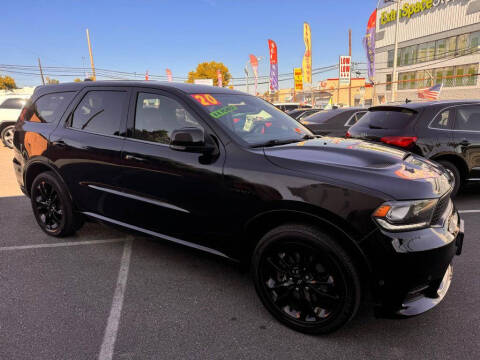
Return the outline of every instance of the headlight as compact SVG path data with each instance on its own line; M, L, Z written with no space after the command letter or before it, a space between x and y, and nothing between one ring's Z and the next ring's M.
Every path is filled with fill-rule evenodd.
M373 216L377 223L383 228L390 231L405 231L429 227L438 199L427 199L429 200L405 201L395 201L387 202L378 207L373 214Z

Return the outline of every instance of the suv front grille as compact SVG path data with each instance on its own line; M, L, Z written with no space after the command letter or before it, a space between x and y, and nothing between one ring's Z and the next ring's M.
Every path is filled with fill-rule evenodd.
M443 197L439 199L432 217L431 224L434 225L438 225L440 222L444 213L447 209L449 205L450 201L450 192L446 193Z

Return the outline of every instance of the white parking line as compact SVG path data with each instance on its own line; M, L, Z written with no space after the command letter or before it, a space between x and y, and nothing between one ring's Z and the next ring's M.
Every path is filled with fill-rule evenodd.
M132 249L132 241L128 239L125 243L118 276L116 287L113 298L112 305L99 355L97 360L111 360L113 356L114 348L120 321L128 274Z
M126 238L121 238L117 239L96 240L86 241L82 241L62 242L58 243L40 244L27 245L17 246L12 246L0 247L0 251L4 251L23 250L28 249L45 248L64 247L84 245L92 245L110 243L119 242L123 242L127 240Z
M474 213L480 213L480 210L459 210L459 213L463 214Z

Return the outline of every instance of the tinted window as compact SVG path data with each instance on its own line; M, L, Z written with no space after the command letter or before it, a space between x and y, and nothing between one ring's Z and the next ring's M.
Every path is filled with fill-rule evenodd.
M454 117L454 111L452 110L446 110L437 115L437 116L433 121L430 126L430 127L440 129L451 129Z
M77 129L107 135L118 135L122 117L124 105L127 98L126 92L120 91L89 91L84 97L77 107L73 114L71 121L71 127Z
M26 102L26 99L20 98L8 98L10 99L6 99L0 106L0 108L5 109L22 109Z
M351 126L353 125L361 119L366 113L367 112L357 112L346 121L345 126Z
M61 93L52 93L41 96L33 105L28 108L25 118L27 121L47 123L58 122L76 93L74 92L63 92Z
M179 129L185 127L201 127L198 123L188 112L182 105L175 100L168 97L155 94L143 93L139 93L137 97L135 120L135 125L133 133L133 137L138 139L166 144L170 144L170 137L173 130Z
M376 109L370 110L356 123L366 127L373 129L401 129L407 126L411 121L415 119L416 113L412 111L407 109L403 109L399 108L398 110Z
M480 131L480 106L470 106L457 109L456 117L455 122L455 129L459 130L472 131Z

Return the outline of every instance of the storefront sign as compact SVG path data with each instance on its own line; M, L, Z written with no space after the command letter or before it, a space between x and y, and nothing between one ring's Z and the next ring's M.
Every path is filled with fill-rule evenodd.
M453 3L454 2L458 2L458 0L424 0L411 3L404 3L400 11L400 19L405 17L409 19L416 14L420 14L428 10L439 6L445 4ZM381 24L384 25L389 23L395 21L397 17L396 10L389 11L385 11L381 13L380 20Z
M295 89L296 91L300 91L303 90L303 83L302 68L294 68L294 75Z
M339 68L340 72L339 76L340 84L348 84L350 83L351 71L351 57L349 56L341 56L340 59Z

